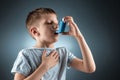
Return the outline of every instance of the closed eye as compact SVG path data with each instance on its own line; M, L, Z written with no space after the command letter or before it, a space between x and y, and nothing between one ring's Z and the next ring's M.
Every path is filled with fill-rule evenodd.
M46 25L54 26L59 24L57 22L57 24L52 21L50 22L45 22Z
M48 25L53 24L53 21L47 21L44 23Z

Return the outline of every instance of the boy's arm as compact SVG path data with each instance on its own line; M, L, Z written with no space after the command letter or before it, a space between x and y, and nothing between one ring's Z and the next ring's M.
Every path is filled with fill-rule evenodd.
M40 65L30 76L26 77L23 75L19 73L16 73L14 79L15 80L40 80L42 77L47 71L58 63L59 57L58 53L56 51L52 51L49 56L46 56L46 51L44 51L42 57L42 63Z
M76 69L84 72L90 73L94 72L96 68L94 60L91 52L84 38L83 37L81 38L82 37L78 37L76 38L78 42L82 53L82 58L84 59L75 58L72 60L70 66L71 66Z
M78 70L89 73L94 72L96 68L95 64L91 51L84 38L82 34L78 28L78 27L73 20L74 19L70 16L66 16L64 19L66 23L67 22L69 24L70 30L69 32L65 32L62 34L66 35L70 35L75 37L78 42L78 43L80 47L80 49L82 53L82 58L84 59L75 58L71 61L70 66Z
M34 71L36 72L33 72L30 76L26 77L22 74L18 73L15 73L15 75L14 80L40 80L44 74L45 74L48 69L45 67L47 66L41 65Z

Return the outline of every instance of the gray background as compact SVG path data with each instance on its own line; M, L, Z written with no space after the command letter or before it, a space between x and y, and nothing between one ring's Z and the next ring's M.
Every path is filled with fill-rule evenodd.
M116 78L119 78L118 74L120 66L119 61L120 52L119 45L119 39L120 41L119 34L119 29L120 23L119 25L120 17L120 13L119 4L118 0L18 0L0 0L0 80L12 80L14 76L10 73L11 69L19 51L24 48L32 46L35 42L29 35L25 27L25 22L26 16L28 12L36 8L41 7L49 7L53 9L57 12L59 21L62 17L63 17L67 15L73 16L73 17L75 21L78 25L86 40L93 53L94 58L96 63L96 68L97 66L96 72L91 74L87 74L73 69L68 70L67 73L67 80L116 80ZM60 36L59 42L55 43L56 47L60 46L64 46L66 47L77 56L81 58L81 53L78 47L79 47L76 41L73 37L67 36Z

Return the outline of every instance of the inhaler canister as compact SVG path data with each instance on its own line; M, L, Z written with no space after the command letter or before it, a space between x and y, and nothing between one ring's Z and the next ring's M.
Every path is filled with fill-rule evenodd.
M65 23L63 18L61 21L60 19L59 26L59 27L57 31L55 32L57 33L61 33L65 31L66 23L66 21Z

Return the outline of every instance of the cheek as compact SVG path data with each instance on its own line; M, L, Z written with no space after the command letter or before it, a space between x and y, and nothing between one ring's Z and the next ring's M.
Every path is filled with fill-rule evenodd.
M47 27L42 30L44 34L52 32L50 31L52 30L48 27Z
M44 36L44 35L48 35L50 31L48 30L50 29L42 29L41 31L40 29L40 34Z
M51 38L52 36L50 31L43 31L40 36L42 39L47 40Z
M53 35L53 30L52 32L50 28L43 28L45 29L41 29L40 32L40 37L45 40L48 39L50 39Z
M51 36L53 32L54 31L49 30L51 29L47 29L44 31L44 35L48 36L46 37L51 37Z

